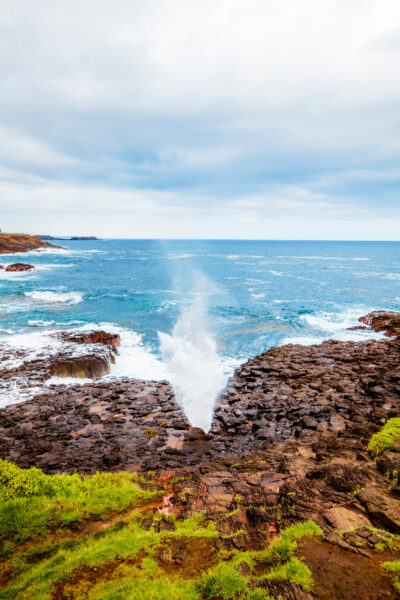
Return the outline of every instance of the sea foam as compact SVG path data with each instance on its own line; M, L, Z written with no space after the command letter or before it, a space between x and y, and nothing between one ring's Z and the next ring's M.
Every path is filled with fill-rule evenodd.
M76 292L67 292L63 293L48 291L33 291L29 292L25 292L25 296L32 298L34 300L41 302L53 304L57 304L59 303L64 304L75 305L81 302L83 298L83 294Z

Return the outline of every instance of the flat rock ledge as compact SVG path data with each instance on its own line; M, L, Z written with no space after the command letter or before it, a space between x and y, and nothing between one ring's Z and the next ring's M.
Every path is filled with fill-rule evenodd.
M219 399L210 434L190 426L175 398L173 390L168 382L147 381L123 379L97 382L83 385L48 387L32 400L0 409L0 456L23 466L36 465L48 473L77 471L89 473L99 470L138 469L170 469L191 468L202 463L233 455L240 458L253 451L266 451L287 440L299 446L308 445L330 436L364 447L370 437L388 418L399 415L400 397L400 344L397 337L363 342L328 341L316 346L289 345L273 349L248 361L237 370ZM58 334L73 347L87 345L85 355L64 354L45 360L40 359L0 373L3 379L17 374L38 383L51 375L69 375L94 376L104 374L117 351L118 339L105 332L91 332L78 339L80 334ZM398 313L385 313L388 329L399 319ZM373 325L374 312L363 320Z

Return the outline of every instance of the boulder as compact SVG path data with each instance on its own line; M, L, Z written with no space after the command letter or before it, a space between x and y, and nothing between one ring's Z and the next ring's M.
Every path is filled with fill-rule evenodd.
M15 264L8 265L5 269L5 271L10 272L17 272L30 271L36 268L32 265L23 263L13 263Z
M93 355L84 355L86 356L74 357L64 360L59 360L49 365L48 370L49 374L53 376L64 377L87 378L97 378L107 374L110 372L110 362L105 357Z
M378 332L385 332L385 335L390 336L398 336L400 333L400 313L387 311L374 311L358 319L360 322L364 323L372 329Z
M361 513L353 511L344 507L338 506L333 507L333 508L326 510L323 515L328 522L338 531L345 531L362 527L370 527L371 523L367 517Z

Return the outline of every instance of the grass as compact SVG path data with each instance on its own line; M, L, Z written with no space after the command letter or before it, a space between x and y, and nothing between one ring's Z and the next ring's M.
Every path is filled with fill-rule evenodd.
M281 532L280 537L271 543L269 547L257 555L257 561L273 567L265 576L270 579L285 579L297 584L305 591L309 591L312 586L312 575L308 567L295 556L298 548L297 542L305 538L310 538L323 535L321 528L312 521L308 521L295 525Z
M398 561L386 562L382 564L382 570L386 573L391 576L392 584L395 590L400 594L400 560L396 560Z
M369 443L368 448L370 455L374 458L376 458L384 453L384 452L392 450L396 441L400 439L400 418L393 418L388 420L381 430L373 435Z
M77 474L47 476L39 468L21 469L11 463L0 460L0 556L8 555L16 546L34 538L43 537L48 530L64 529L88 518L105 518L113 512L122 512L139 501L142 503L151 499L157 492L144 491L137 485L138 475L124 472L116 473L100 473L84 478Z
M261 579L288 579L308 591L312 586L311 572L298 556L298 540L323 533L315 523L308 521L286 529L265 549L257 552L217 551L213 540L219 537L214 522L201 513L182 520L163 515L144 505L157 493L140 489L137 475L126 473L104 474L82 477L76 474L48 476L38 469L22 469L0 460L0 536L8 554L0 568L0 582L4 574L0 600L51 600L58 589L62 597L74 600L212 600L273 600L262 587ZM182 571L174 561L173 547L185 547L184 563L188 557L195 566L193 571ZM105 524L103 529L92 530L93 518L104 519L112 512L121 512L129 508L120 520ZM158 531L157 522L162 518L174 525L174 531ZM197 557L202 558L206 539L210 557L197 569ZM82 525L71 539L69 528L78 521ZM142 528L142 519L153 520L153 526ZM249 576L238 567L247 562ZM171 548L171 563L165 563L168 548ZM30 540L23 548L17 545ZM186 544L178 546L183 537Z
M384 530L379 529L372 527L370 529L374 534L382 539L382 542L379 542L375 545L382 544L378 546L378 550L388 549L392 552L396 552L396 553L400 552L400 536L396 534L393 534Z

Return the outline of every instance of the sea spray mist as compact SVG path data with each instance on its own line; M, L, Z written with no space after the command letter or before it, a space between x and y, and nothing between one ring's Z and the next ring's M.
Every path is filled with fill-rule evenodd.
M204 275L200 274L196 277L195 289L189 294L188 303L184 306L171 334L159 332L160 350L163 360L167 366L169 378L174 388L177 399L191 424L208 432L211 426L214 407L218 394L223 388L226 382L226 375L222 361L217 350L217 341L211 330L208 313L208 299L215 291L215 287Z

